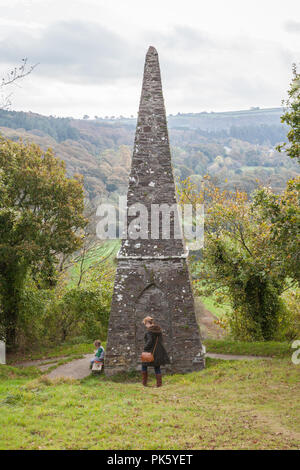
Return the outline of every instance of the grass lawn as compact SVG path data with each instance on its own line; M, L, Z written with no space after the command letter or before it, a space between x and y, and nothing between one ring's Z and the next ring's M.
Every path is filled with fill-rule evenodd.
M220 340L208 339L204 341L207 351L207 352L240 355L246 355L276 357L280 358L287 357L291 357L294 350L291 348L291 344L287 342L278 342L274 341L262 342L247 342L228 340Z
M143 388L137 375L126 375L112 378L90 376L82 381L59 380L52 382L47 379L35 368L19 369L8 366L0 366L0 449L215 449L300 449L300 366L293 365L290 358L267 361L227 361L207 360L207 367L204 371L183 375L165 376L162 389L155 389L152 376L148 389Z

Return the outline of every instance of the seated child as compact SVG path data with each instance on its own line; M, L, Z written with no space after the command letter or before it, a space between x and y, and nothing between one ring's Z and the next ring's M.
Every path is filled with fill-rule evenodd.
M93 364L95 361L99 362L99 361L103 362L105 353L104 349L101 345L101 344L100 340L96 340L94 343L95 349L96 347L95 353L95 357L92 359L91 360L90 368L92 368Z

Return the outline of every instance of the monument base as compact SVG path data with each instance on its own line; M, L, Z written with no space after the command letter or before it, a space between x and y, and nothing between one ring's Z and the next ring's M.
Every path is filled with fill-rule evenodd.
M200 334L195 315L194 302L186 259L178 257L173 259L122 259L118 261L114 292L111 310L105 361L105 374L110 376L120 372L126 372L137 370L141 365L140 357L144 346L144 336L146 331L142 321L145 316L151 315L157 324L161 326L163 333L164 344L170 358L170 364L166 366L165 371L171 373L184 373L196 371L203 369L205 365L205 357L200 338Z

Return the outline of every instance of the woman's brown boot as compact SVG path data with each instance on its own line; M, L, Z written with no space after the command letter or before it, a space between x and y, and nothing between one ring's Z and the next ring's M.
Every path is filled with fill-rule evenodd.
M146 371L142 371L142 382L143 386L147 386L148 372Z
M157 387L161 387L162 385L162 374L156 374L156 377Z

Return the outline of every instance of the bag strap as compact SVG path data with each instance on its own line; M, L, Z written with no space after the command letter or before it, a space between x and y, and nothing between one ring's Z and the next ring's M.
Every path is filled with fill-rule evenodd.
M157 345L158 339L158 335L156 341L153 351L152 352L153 356Z

